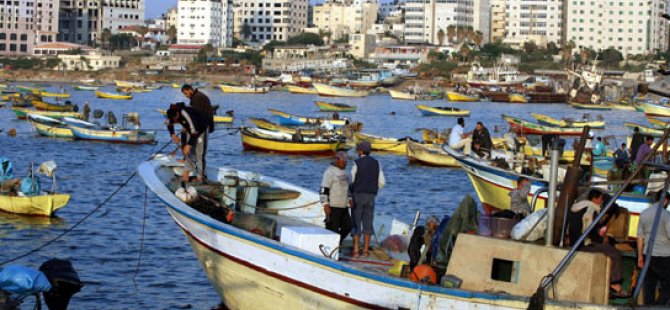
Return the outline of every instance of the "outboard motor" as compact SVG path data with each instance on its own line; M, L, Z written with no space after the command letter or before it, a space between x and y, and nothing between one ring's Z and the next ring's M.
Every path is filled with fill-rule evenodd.
M104 112L103 111L99 109L95 109L93 113L93 117L96 119L99 119L103 117L104 116Z
M80 291L83 285L76 271L73 267L70 261L54 258L45 262L40 266L39 270L44 273L52 286L51 290L43 293L45 302L50 310L63 310L67 309L70 300L73 295Z
M79 112L79 107L76 103L72 108L72 111L75 112Z

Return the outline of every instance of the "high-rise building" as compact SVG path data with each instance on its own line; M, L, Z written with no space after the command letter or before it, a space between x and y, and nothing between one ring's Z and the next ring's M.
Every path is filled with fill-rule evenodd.
M5 1L0 8L0 55L32 55L35 44L47 42L54 42L58 31L58 18L59 0L44 0L40 1L32 0L22 0L18 1Z
M233 4L232 0L180 0L178 4L178 9L177 40L178 44L201 45L210 44L214 47L227 47L232 45L232 14Z
M235 36L243 40L255 42L265 42L273 40L285 41L289 38L300 34L303 28L307 27L308 11L309 0L236 0L234 3L234 32Z
M566 40L574 42L577 48L590 48L597 51L612 47L618 50L626 57L630 55L654 53L656 51L665 51L668 47L668 22L660 16L668 11L668 0L631 1L615 0L587 0L583 1L567 0L567 11Z
M505 7L506 3L506 0L491 0L490 19L490 41L494 42L498 40L502 40L505 38L506 26L505 28L506 18L506 11Z
M505 42L520 45L528 41L532 41L539 45L545 46L549 42L553 42L559 45L562 43L563 15L564 0L507 0L505 6ZM606 0L597 0L598 3ZM592 2L596 0L589 0Z
M129 26L140 26L144 24L145 14L145 0L108 0L86 1L60 0L59 29L58 40L74 43L92 45L100 43L101 36L104 29L109 29L112 34L116 34L119 29Z
M404 38L406 43L420 43L439 44L440 30L445 34L443 38L443 44L448 40L445 40L448 26L461 27L473 27L473 0L407 0L405 4L405 30Z
M321 30L331 32L331 40L337 40L347 34L365 34L368 30L372 29L377 19L378 6L376 1L360 2L357 4L351 1L328 1L324 3L313 7L313 23L315 27Z
M473 20L472 24L473 30L481 32L483 37L482 43L486 43L489 42L491 25L491 4L492 0L473 0Z

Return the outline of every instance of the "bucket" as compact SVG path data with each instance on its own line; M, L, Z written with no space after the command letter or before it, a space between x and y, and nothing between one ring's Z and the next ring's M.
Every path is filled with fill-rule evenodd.
M497 238L505 239L509 239L511 231L514 226L518 221L514 219L503 218L497 217L493 217L491 220L491 231L493 236Z
M477 234L481 236L490 236L492 235L491 228L491 217L487 215L481 215L479 219Z

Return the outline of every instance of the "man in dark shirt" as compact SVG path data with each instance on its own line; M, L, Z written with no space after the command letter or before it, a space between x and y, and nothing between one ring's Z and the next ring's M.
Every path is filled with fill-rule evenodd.
M206 178L206 156L208 145L208 134L214 131L214 111L211 103L208 97L197 89L193 89L191 85L186 84L182 86L181 91L186 97L190 99L190 106L198 111L203 118L207 120L208 126L207 130L204 131L203 134L204 143L203 148L202 166L204 175Z
M359 157L354 163L351 171L352 179L351 191L354 203L353 210L353 229L352 234L354 242L354 248L352 256L356 258L359 254L360 235L362 230L364 237L363 256L369 256L370 237L374 233L373 224L375 201L378 190L382 188L385 184L385 180L381 165L378 161L370 156L371 146L369 142L362 141L357 144L356 149Z
M477 122L476 127L473 133L472 138L472 146L475 151L477 155L483 158L487 158L490 154L492 146L492 141L488 129L484 126L482 122Z
M635 161L637 153L640 146L645 143L645 137L640 132L639 127L635 127L634 129L634 133L631 140L631 149L630 158Z
M182 177L185 182L189 181L190 172L195 172L197 181L204 181L205 178L204 173L204 149L206 134L208 127L208 120L200 114L195 108L187 107L182 104L172 104L166 113L168 118L167 125L168 131L177 144L181 140L176 135L174 129L174 123L179 123L182 127L184 135L184 144L182 149L185 159L184 173Z

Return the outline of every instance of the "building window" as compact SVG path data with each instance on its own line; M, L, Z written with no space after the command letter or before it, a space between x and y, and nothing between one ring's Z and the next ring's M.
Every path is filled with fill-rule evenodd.
M11 52L15 52L16 50L16 44L10 44L10 50Z
M27 52L27 44L20 44L20 52Z
M17 40L17 36L16 33L11 33L10 36L10 40Z
M2 43L1 45L0 43L0 51L6 51L6 44Z
M27 41L28 39L28 38L27 34L21 34L20 39L22 41Z

